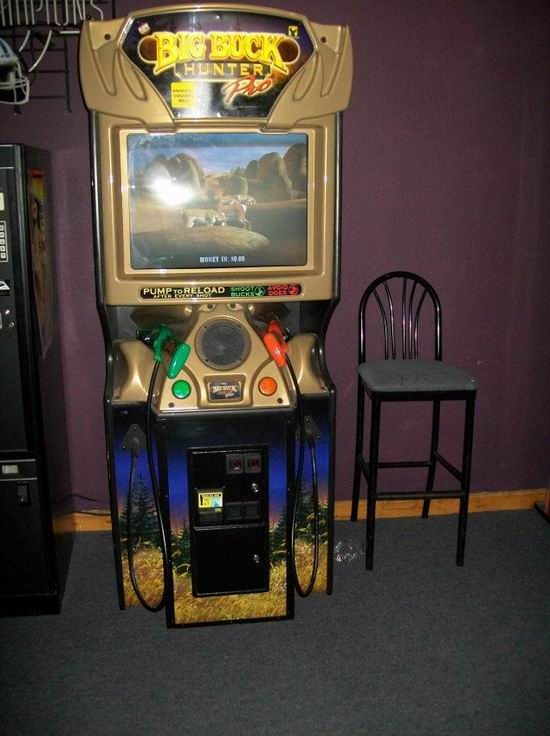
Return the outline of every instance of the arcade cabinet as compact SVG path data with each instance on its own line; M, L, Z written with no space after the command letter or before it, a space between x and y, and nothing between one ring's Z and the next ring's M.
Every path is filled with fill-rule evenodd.
M319 25L291 12L226 4L166 7L136 12L125 18L83 24L80 49L80 72L85 101L91 113L98 302L107 352L105 408L114 543L120 607L140 603L153 612L165 608L168 626L291 618L296 594L332 592L335 391L325 359L325 334L339 295L339 251L341 114L349 100L352 70L350 34L346 27Z
M0 566L0 615L59 613L72 543L71 534L54 521L54 516L60 515L69 490L68 468L66 463L67 447L59 326L55 284L55 257L51 210L50 160L46 152L22 146L0 144Z

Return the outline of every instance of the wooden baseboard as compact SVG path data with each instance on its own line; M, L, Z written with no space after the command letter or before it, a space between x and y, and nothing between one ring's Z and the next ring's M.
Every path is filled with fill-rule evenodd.
M59 515L54 518L54 529L56 533L63 532L86 532L111 531L111 519L109 510L97 510L89 513L70 513Z
M490 512L527 509L532 508L536 502L544 506L550 493L546 488L508 491L474 492L470 496L469 512ZM96 531L108 531L112 528L109 511L97 510L89 513L69 513L57 517L54 524L56 531L74 531L79 532ZM412 517L421 515L422 501L380 501L377 505L377 518ZM432 515L456 514L458 510L458 500L432 500L430 511ZM349 520L352 501L342 500L335 503L335 519L340 520ZM359 505L359 518L363 520L366 516L366 501L362 500Z
M532 508L535 503L544 503L546 497L549 492L546 488L536 489L505 491L475 492L470 495L469 512L492 512L510 510L518 510ZM376 512L377 518L415 517L421 515L422 501L414 500L412 501L378 501ZM431 501L430 510L430 515L458 514L458 499L437 499ZM350 518L351 508L351 501L335 501L335 518L339 520L345 520ZM358 518L366 519L366 501L362 500L359 504Z

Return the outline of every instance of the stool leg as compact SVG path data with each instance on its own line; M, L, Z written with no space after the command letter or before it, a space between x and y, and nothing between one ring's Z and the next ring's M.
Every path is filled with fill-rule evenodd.
M361 479L362 473L361 467L359 461L359 457L362 453L363 449L364 425L364 412L365 392L360 377L358 381L357 406L356 438L354 462L354 472L351 513L350 521L357 521Z
M373 559L375 526L377 491L377 478L378 470L379 448L381 409L380 401L373 396L372 401L369 457L369 468L367 488L367 513L366 536L366 570L373 570Z
M426 493L433 491L436 467L436 462L435 455L438 449L439 430L440 422L440 401L433 401L432 425L432 429L428 475L426 485ZM428 518L430 506L430 499L428 498L423 501L422 518Z
M461 490L463 491L463 495L460 500L456 564L463 567L464 561L464 556L466 533L470 485L471 467L473 438L475 399L475 391L472 397L466 400L466 405L464 431L463 457Z

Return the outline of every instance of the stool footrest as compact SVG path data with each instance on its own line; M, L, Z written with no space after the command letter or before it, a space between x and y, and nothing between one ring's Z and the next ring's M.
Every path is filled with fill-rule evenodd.
M402 468L413 468L430 467L430 461L411 461L378 462L377 469ZM434 459L439 463L456 479L462 484L463 479L463 473L452 464L437 451L434 455ZM365 460L362 455L358 455L357 457L364 475L367 480L369 475L369 465Z

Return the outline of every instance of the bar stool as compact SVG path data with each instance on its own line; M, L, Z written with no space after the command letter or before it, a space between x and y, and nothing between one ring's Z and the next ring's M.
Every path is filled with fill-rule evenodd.
M372 571L373 559L376 504L378 500L423 500L422 517L428 518L431 499L446 498L459 499L458 535L456 565L463 566L470 484L474 417L477 383L465 370L442 361L442 324L440 300L434 288L422 277L408 271L394 271L380 276L369 285L362 296L358 313L359 334L358 388L355 460L351 520L357 521L361 476L367 481L366 568ZM428 460L379 461L381 407L384 402L420 402L432 402L432 414L430 452ZM462 401L466 407L462 445L462 466L459 470L438 452L441 401ZM396 491L384 492L378 490L378 471L387 468L427 468L427 481L423 492ZM366 325L369 302L372 311L379 312L382 320L379 326L384 345L384 360L366 360ZM420 325L424 326L429 312L433 313L433 359L420 359L419 345L426 346L420 339ZM437 463L460 483L459 490L433 490ZM365 393L369 396L371 403L370 434L368 461L363 456Z

